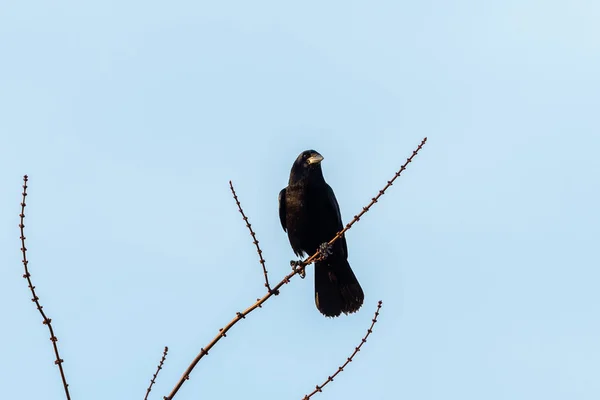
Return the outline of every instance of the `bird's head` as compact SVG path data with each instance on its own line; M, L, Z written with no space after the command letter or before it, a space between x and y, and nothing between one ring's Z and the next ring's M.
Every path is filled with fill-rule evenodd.
M325 158L315 150L306 150L299 154L292 167L290 177L290 183L312 176L321 176L322 178L321 161Z

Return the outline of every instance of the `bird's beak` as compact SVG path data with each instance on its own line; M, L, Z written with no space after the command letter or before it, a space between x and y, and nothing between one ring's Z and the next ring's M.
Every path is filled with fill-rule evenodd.
M316 164L320 163L324 158L323 156L318 153L314 152L307 160L307 161L309 165Z

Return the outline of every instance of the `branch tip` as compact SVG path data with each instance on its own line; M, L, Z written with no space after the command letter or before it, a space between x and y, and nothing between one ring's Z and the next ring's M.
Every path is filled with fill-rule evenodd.
M22 259L24 270L23 278L27 279L28 287L33 295L32 302L36 302L36 306L42 317L42 323L48 327L52 344L56 359L55 359L54 364L58 366L67 400L70 400L70 394L68 388L68 386L62 365L64 361L60 356L57 344L58 340L54 333L51 323L51 319L47 317L43 310L43 306L39 302L39 297L36 295L35 288L31 280L31 275L28 269L27 250L25 243L26 237L24 231L24 225L27 190L28 175L23 175L23 188L21 205L20 220L19 224L21 245Z
M166 346L165 345L162 357L159 363L155 373L154 373L149 385L147 389L146 396L145 394L144 400L147 400L152 388L159 373L163 366L164 362L165 362L168 351L168 347Z
M265 261L262 255L262 250L260 249L259 242L254 231L253 230L247 216L245 214L242 207L234 188L231 179L229 182L231 192L236 203L239 211L242 215L242 219L246 222L246 225L253 240L253 244L255 245L259 259L259 261L262 267L265 281L265 285L269 293L271 289L268 278L268 270L267 272Z
M322 388L324 388L328 383L333 382L334 378L341 372L342 372L347 365L352 361L355 356L361 349L363 345L372 332L373 328L377 321L377 317L382 305L381 300L377 306L374 317L370 326L367 331L366 335L361 339L361 343L355 348L353 353L347 358L345 363L339 367L337 371L332 375L325 380L321 386L317 385L315 390L309 394L304 396L303 400L308 400L314 395L319 392L322 392Z

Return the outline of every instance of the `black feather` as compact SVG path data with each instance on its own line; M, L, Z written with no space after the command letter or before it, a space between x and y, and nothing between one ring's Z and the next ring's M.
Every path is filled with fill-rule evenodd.
M332 239L338 231L342 230L342 222L340 209L333 191L324 179L320 163L323 158L319 153L313 150L307 150L299 155L292 167L288 184L279 194L279 213L282 226L287 233L292 248L296 255L301 256L305 254L312 255L317 251L320 245ZM343 236L332 245L332 254L322 261L315 263L315 302L320 312L327 316L333 317L345 313L355 313L362 305L364 298L363 292L347 260L348 252L345 237Z

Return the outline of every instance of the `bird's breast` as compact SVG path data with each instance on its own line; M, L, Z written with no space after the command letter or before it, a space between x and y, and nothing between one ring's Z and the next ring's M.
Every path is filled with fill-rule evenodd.
M307 185L300 185L294 186L290 185L286 190L286 223L288 232L288 236L293 249L297 252L301 250L309 254L313 254L321 243L329 241L337 232L338 230L337 212L333 209L327 196L327 192L318 187L314 187Z

